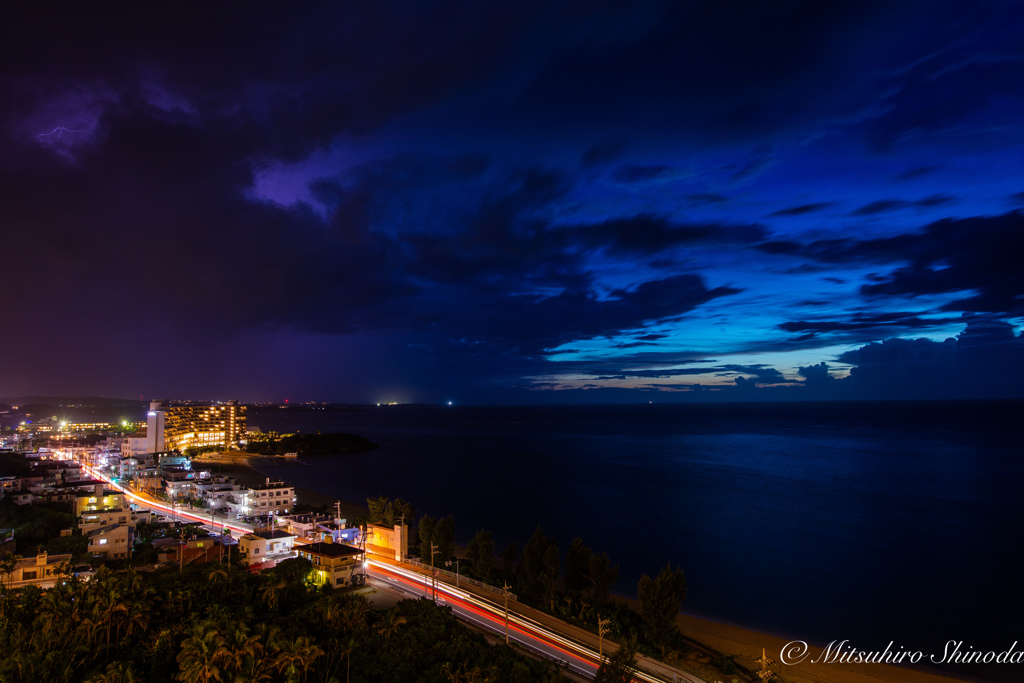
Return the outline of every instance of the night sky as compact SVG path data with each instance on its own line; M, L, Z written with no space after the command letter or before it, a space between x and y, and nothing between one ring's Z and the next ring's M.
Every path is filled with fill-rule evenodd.
M130 2L117 9L88 3L19 3L5 8L0 37L0 321L0 397L30 394L353 402L657 402L691 399L960 398L1024 396L1024 14L1018 2L473 2L381 3L230 3Z

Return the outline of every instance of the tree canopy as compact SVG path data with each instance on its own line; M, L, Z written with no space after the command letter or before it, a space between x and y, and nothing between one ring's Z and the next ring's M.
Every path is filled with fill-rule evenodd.
M666 646L678 632L676 621L687 592L687 585L682 569L672 569L670 563L663 567L655 579L643 574L638 585L638 595L642 608L642 615L652 642L661 647L663 658Z

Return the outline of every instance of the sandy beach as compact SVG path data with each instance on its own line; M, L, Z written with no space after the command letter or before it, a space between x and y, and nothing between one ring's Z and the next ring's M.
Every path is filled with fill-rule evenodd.
M786 681L797 683L947 683L960 680L973 680L931 673L903 666L883 664L812 664L811 661L820 657L823 648L811 647L803 663L787 666L777 664L772 668ZM720 623L681 613L676 623L684 635L723 653L736 655L736 661L752 670L757 668L755 660L762 656L762 647L770 659L780 662L780 652L791 640L735 626ZM731 677L722 675L719 679L728 681Z
M752 671L759 669L756 660L765 654L777 663L770 668L787 683L949 683L953 681L976 681L980 679L967 676L960 678L948 674L891 664L824 664L823 648L811 645L802 657L791 650L791 658L803 660L793 665L782 665L780 652L794 640L683 613L677 619L677 625L683 636L721 654L736 656L734 661ZM745 680L740 674L726 675L711 666L709 657L697 657L694 652L685 662L670 662L709 681ZM616 594L614 599L626 602L634 610L640 613L641 607L637 599Z

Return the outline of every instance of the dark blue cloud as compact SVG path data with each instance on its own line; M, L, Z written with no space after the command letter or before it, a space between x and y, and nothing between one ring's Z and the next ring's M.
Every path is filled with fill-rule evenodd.
M618 182L627 183L649 180L664 175L672 169L667 166L650 166L624 165L615 171L614 177Z
M170 384L150 356L167 358L174 381L195 374L205 391L228 391L240 382L260 394L247 369L257 366L300 387L353 387L354 398L370 399L382 377L420 387L475 387L482 400L542 386L565 388L574 372L593 384L662 378L695 379L767 394L766 384L794 384L800 367L808 392L878 386L874 349L846 359L856 368L850 380L829 381L818 363L823 345L874 342L899 335L953 335L966 324L953 313L982 312L994 326L1018 324L1022 302L1020 214L996 215L1021 196L1015 183L1022 103L1020 8L1003 2L967 10L953 4L833 3L515 3L445 3L400 5L353 3L240 11L230 6L120 5L118 12L24 4L9 9L0 62L6 105L0 117L0 171L5 277L18 285L0 290L0 311L32 333L0 339L0 382L36 382L28 368L44 368L50 393L85 367L146 367L144 378L129 371L80 379L134 394ZM947 387L982 391L963 377L996 370L967 351L983 329L976 319L960 338ZM771 367L750 358L761 350L792 354ZM68 350L60 332L70 328L83 340ZM1017 348L1005 340L978 342L978 349ZM680 390L668 381L636 390ZM1003 367L1017 373L1010 351Z
M1019 381L1024 374L1024 338L1014 335L1012 326L997 320L971 320L959 337L938 342L927 339L889 339L879 343L872 343L841 355L838 360L853 365L848 379L843 381L847 395L880 398L887 396L894 398L1010 397L1020 395Z
M923 178L935 172L941 168L939 165L927 165L909 169L896 176L896 181L909 181Z
M953 197L941 195L937 195L915 200L909 200L891 199L877 200L862 206L850 212L850 216L871 216L911 208L929 208L948 204L954 201Z
M798 216L822 211L834 205L836 202L817 202L784 208L771 213L770 216Z

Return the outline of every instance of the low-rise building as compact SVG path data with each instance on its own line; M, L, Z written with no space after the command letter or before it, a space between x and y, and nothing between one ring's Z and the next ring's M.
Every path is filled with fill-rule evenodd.
M153 467L148 467L138 472L136 476L136 482L139 488L146 492L150 493L163 492L163 479L157 468Z
M104 490L99 494L96 492L79 492L76 496L74 513L77 518L86 512L108 509L122 509L127 507L124 494L116 490Z
M0 498L2 498L9 493L20 491L21 487L21 480L18 476L0 476Z
M172 500L176 500L184 498L194 494L195 490L193 484L198 478L198 473L190 470L180 469L165 469L163 472L164 490L168 498Z
M82 530L88 541L88 551L94 558L106 560L115 559L127 559L130 555L132 540L132 529L129 525L115 524L110 524L96 527L87 532Z
M127 436L120 442L120 451L122 459L127 458L132 458L137 459L147 453L147 439L144 429L141 434L138 433L132 436Z
M17 562L10 575L1 575L0 579L9 587L14 588L30 585L36 585L42 588L53 587L58 579L62 570L70 562L71 554L55 555L50 556L45 551L34 557L25 558Z
M118 475L121 480L134 480L139 472L139 460L134 457L122 457L118 469Z
M208 479L199 480L194 485L197 495L202 499L204 506L214 510L222 510L229 509L232 501L236 499L242 488L234 479L218 476L213 476Z
M238 512L239 516L257 516L284 515L289 513L297 502L294 487L281 481L277 481L267 478L264 484L251 487L241 492L239 497Z
M350 545L358 546L362 544L362 529L358 527L347 526L345 523L331 522L317 524L315 534L318 540L325 540L329 537L335 543L346 543Z
M114 524L120 524L134 528L140 523L151 523L153 514L147 510L133 510L129 508L118 508L84 512L79 519L79 529L84 533L98 527Z
M276 529L274 530L258 530L242 536L239 540L239 548L251 567L259 564L261 568L269 568L284 560L297 557L294 547L295 536L282 530Z
M108 509L93 511L88 511L82 514L79 520L79 529L84 533L100 527L116 524L135 526L132 510L124 508Z
M7 494L8 499L18 505L28 505L35 502L35 494L29 491L18 491Z
M56 502L67 503L70 505L74 505L80 495L88 492L83 492L80 488L72 486L37 486L32 490L36 494L34 502L45 502L49 503Z
M326 514L309 513L281 516L277 518L276 522L290 532L304 538L314 538L318 529L319 525L334 522L335 520L334 516Z
M297 550L298 556L307 559L312 563L313 581L319 585L328 584L334 587L344 587L360 583L363 573L365 554L360 548L328 541L299 546Z
M369 553L380 555L402 562L408 555L408 525L404 524L391 527L369 523L367 527L366 536L366 548Z
M158 563L180 564L205 563L216 561L222 558L225 548L222 541L229 540L229 536L223 539L216 536L205 536L182 541L171 538L158 539L152 543L158 551Z

